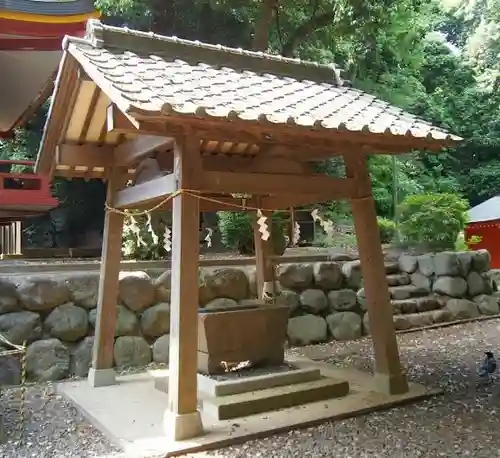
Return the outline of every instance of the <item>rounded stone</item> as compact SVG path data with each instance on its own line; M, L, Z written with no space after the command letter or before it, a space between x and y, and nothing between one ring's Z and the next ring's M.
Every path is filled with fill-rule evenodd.
M327 322L321 317L309 314L300 316L289 319L287 329L287 333L290 343L296 345L308 345L323 342L327 340Z
M8 280L0 280L0 314L18 311L20 307L19 306L19 300L17 292L16 285Z
M123 367L132 367L145 366L151 362L151 350L148 344L144 338L136 336L123 336L116 339L114 347L114 358L116 366Z
M74 349L71 356L71 371L75 376L80 377L86 377L88 374L90 366L91 367L93 347L94 343L94 336L88 336L83 339Z
M349 289L341 289L343 290L331 291L328 294L328 300L330 308L334 310L341 311L349 311L357 307L357 294L353 290Z
M297 290L303 290L312 286L314 277L313 264L283 264L278 266L277 273L277 278L280 284L284 289Z
M322 290L316 289L307 289L300 294L300 303L302 308L315 314L319 314L328 308L328 302L327 298L325 294Z
M117 316L116 318L115 337L121 336L136 335L140 335L140 328L139 321L135 314L123 305L118 304L116 307L116 312ZM89 312L89 321L93 328L95 328L96 324L97 311L98 310L94 309Z
M88 309L92 309L97 306L99 282L99 272L94 273L89 273L77 274L67 277L65 283L71 294L72 302L81 307Z
M44 324L51 336L55 337L68 342L76 342L87 334L88 324L88 319L87 312L83 309L70 303L57 306L47 317Z
M276 299L276 305L285 306L289 307L290 313L294 312L299 308L300 304L300 295L293 291L283 289L279 294Z
M40 316L38 313L27 311L22 311L20 312L14 312L0 315L0 332L10 341L15 344L21 345L25 340L29 343L42 337L42 324Z
M144 311L141 318L141 328L144 335L150 337L155 338L169 332L170 328L170 304L166 303L160 303L149 308Z
M71 301L71 295L69 290L65 284L51 279L43 278L32 278L23 281L19 284L17 289L21 302L27 310L34 311L49 311L60 305L67 303Z
M342 287L343 280L342 271L340 265L334 262L319 262L314 264L313 270L314 272L314 282L316 286L322 289L327 290L331 290L338 289Z
M37 381L54 381L59 380L65 377L69 374L70 366L70 357L68 349L59 339L55 338L35 341L28 347L26 359L27 373L29 377Z
M154 362L159 363L168 364L169 360L169 344L170 338L169 333L161 336L154 342L153 347L153 358Z
M150 277L144 272L137 271L139 272L124 272L120 273L119 288L119 298L120 302L132 310L136 312L142 311L154 304L156 299L156 289L152 282Z
M331 334L335 340L343 341L356 339L362 336L362 318L356 313L348 311L344 312L338 312L330 314L325 318Z

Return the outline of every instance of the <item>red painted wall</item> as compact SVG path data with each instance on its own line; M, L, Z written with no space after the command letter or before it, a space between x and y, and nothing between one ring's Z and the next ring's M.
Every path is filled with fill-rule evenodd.
M472 236L478 236L482 238L479 243L471 244L469 247L474 250L484 249L488 250L491 256L491 267L495 269L500 269L500 220L493 220L495 221L490 221L468 224L464 231L466 241Z

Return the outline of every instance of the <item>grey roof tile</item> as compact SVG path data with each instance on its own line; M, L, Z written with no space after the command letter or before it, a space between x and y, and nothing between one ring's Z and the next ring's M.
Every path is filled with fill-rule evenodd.
M457 141L461 139L365 92L343 85L334 67L291 59L160 36L102 25L99 21L90 21L86 40L68 39L68 51L77 59L86 71L110 85L129 109L167 115L186 115L263 122L356 132L361 131L427 139L437 141Z
M93 13L96 9L93 0L67 0L63 1L59 0L45 1L23 0L0 0L0 10L5 10L29 14L33 14L63 16Z
M496 220L500 219L500 196L495 196L472 208L467 212L469 221L470 223L474 223L490 221Z

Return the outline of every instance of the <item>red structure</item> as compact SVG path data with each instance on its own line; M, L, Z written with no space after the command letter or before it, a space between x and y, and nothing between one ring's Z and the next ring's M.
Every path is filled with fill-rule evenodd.
M62 41L65 35L82 36L85 31L87 19L99 16L91 0L14 0L0 3L0 138L11 138L14 134L14 129L24 124L38 107L45 102L52 92L54 79L62 54ZM4 161L0 162L0 241L2 254L21 254L21 220L26 217L38 215L57 206L57 200L52 197L50 184L47 178L33 173L34 163L27 161ZM31 171L20 173L14 170L20 166L30 167Z
M50 180L46 177L29 172L18 173L11 171L13 166L19 166L30 167L32 171L35 163L30 161L0 160L0 220L4 221L11 220L17 220L21 217L31 216L39 214L58 206L57 200L51 194ZM8 173L3 171L9 169Z
M488 250L491 256L491 267L495 269L500 269L500 196L496 196L488 200L469 210L468 214L469 222L464 232L465 238L471 249L484 249ZM478 237L481 240L477 243L469 243L472 236Z
M39 175L33 173L34 162L30 161L0 160L0 242L2 255L22 255L22 232L21 219L43 213L57 206L59 202L52 196L50 183L47 177ZM15 172L16 166L23 169L30 168L32 171Z

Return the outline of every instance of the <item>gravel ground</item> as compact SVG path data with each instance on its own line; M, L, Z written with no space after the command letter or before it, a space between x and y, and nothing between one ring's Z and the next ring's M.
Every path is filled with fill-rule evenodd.
M405 458L464 457L485 458L500 457L500 425L498 418L500 407L500 378L489 386L478 386L475 372L485 349L500 353L500 320L493 320L464 325L399 335L400 348L411 380L444 389L446 394L419 403L345 421L328 423L318 426L203 454L185 455L194 458L210 457L223 458L267 458L378 457ZM27 428L22 443L13 441L0 446L0 457L24 458L125 457L114 448L95 430L86 423L72 406L56 395L50 386L38 386L29 388ZM336 365L352 364L360 368L370 368L372 355L369 339L347 344L338 343L292 350L290 352L328 361ZM17 415L10 414L6 417L8 425ZM16 392L11 390L6 396L15 399Z

